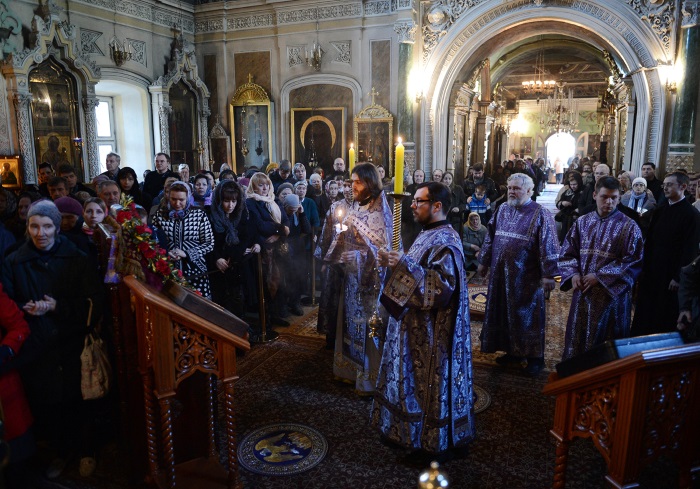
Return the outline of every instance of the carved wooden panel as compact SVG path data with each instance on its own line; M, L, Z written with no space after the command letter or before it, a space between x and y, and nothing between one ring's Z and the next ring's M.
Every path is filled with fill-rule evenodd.
M206 372L214 372L218 371L217 353L217 341L201 333L192 330L180 324L175 323L173 331L173 351L175 360L176 382L178 383L196 370L200 370Z
M572 432L575 436L590 437L603 455L607 463L609 464L619 397L619 383L613 383L598 388L580 392L575 396L574 403L576 414L573 419Z
M661 453L674 451L679 448L687 417L698 413L688 413L690 393L694 387L695 381L694 372L684 371L651 378L649 389L650 395L645 416L645 426L643 434L641 455L644 462L649 462L658 457Z

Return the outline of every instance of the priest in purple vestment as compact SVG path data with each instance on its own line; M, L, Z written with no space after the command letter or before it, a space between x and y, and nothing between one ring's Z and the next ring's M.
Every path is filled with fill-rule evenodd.
M377 385L371 412L371 422L387 440L403 447L416 450L419 456L424 453L448 455L448 450L465 446L475 435L468 293L461 239L445 218L450 209L451 194L449 188L439 182L426 182L418 186L411 205L415 219L423 228L407 253L380 251L380 264L391 267L391 274L385 284L380 300L390 314Z
M381 345L378 337L369 337L368 320L376 310L382 315L386 326L386 314L379 306L378 300L386 272L377 262L379 249L390 246L393 226L391 212L382 188L382 183L376 168L371 162L355 165L351 176L353 200L348 213L341 217L341 231L336 244L338 256L344 268L344 282L342 299L339 303L333 374L338 378L354 384L359 395L372 395L375 388L381 355Z
M508 178L507 185L508 200L506 205L501 205L488 225L488 231L480 256L479 274L484 277L490 269L487 304L481 336L481 349L483 353L507 352L496 360L500 365L519 364L527 358L526 374L536 376L544 367L545 317L545 292L554 289L554 276L558 274L557 264L559 248L554 218L550 212L530 199L535 185L530 177L522 173L515 173Z
M635 281L641 271L643 252L643 241L640 229L636 223L617 209L620 196L620 182L613 177L603 177L596 182L594 196L596 211L585 214L575 222L563 242L559 260L559 268L562 278L561 291L574 290L567 323L563 359L578 355L605 341L630 336L631 314L631 292Z

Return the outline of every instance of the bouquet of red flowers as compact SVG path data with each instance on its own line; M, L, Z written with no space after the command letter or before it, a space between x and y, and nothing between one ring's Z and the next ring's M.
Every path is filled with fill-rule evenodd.
M191 289L184 279L181 270L177 269L168 258L166 250L159 246L152 234L152 229L142 222L133 200L129 197L116 215L116 221L121 225L126 257L139 263L143 272L144 277L148 283L160 288L164 282L171 280Z

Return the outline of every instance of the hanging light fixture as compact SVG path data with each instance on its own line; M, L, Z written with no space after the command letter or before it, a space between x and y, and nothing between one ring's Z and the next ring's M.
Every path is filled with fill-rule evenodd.
M123 42L118 40L116 33L116 27L117 3L115 3L113 30L113 37L109 44L112 59L119 68L127 61L131 60L133 57L133 48L126 37Z
M311 51L305 49L305 59L308 66L313 67L315 71L320 71L321 67L322 59L324 52L321 48L319 40L319 29L318 12L318 8L316 14L317 19L316 26L316 39L313 44L313 47Z
M572 133L577 129L579 122L579 116L578 103L573 97L573 93L570 88L565 92L564 88L567 83L560 81L555 84L554 93L546 99L545 103L541 105L540 114L540 124L543 130L546 129L550 132L554 132L558 133L563 132Z
M535 95L539 104L540 97L552 94L556 86L556 82L552 80L543 79L546 74L544 60L544 52L541 47L537 54L534 67L535 71L533 78L522 82L522 86L523 92L527 95Z

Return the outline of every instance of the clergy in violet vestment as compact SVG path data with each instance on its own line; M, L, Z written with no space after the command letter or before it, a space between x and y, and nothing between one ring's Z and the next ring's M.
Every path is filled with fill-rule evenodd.
M353 384L360 395L371 395L375 388L381 355L380 336L369 337L368 320L375 311L379 312L386 326L386 313L379 306L378 300L386 272L377 262L379 249L390 247L392 232L392 214L383 191L379 173L372 163L356 164L351 175L353 200L347 215L342 216L341 231L336 244L344 271L343 295L338 308L338 320L334 359L334 376Z
M567 323L563 359L578 355L608 340L630 337L632 286L641 271L644 245L640 229L636 223L617 209L620 196L620 183L615 177L603 177L596 182L594 196L596 211L585 214L574 223L562 245L559 261L559 270L562 277L561 291L574 290Z
M371 411L371 422L390 443L432 454L447 454L447 450L465 446L475 435L468 291L461 240L446 219L451 197L450 189L437 181L418 184L412 205L414 218L423 228L405 256L401 251L380 252L380 263L391 267L392 272L385 284L380 300L390 314L377 386Z
M538 375L544 366L545 320L545 292L554 289L554 276L558 274L557 264L559 248L554 218L550 212L531 199L534 183L528 175L517 172L508 178L507 185L508 199L506 204L500 206L489 223L486 238L481 251L479 270L480 276L485 276L490 266L490 273L486 309L481 336L481 351L485 353L503 351L507 353L495 361L502 365L521 363L523 359L527 359L526 375Z

